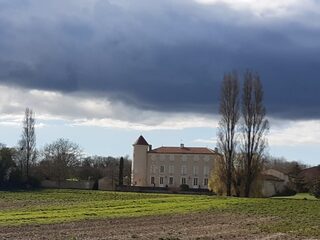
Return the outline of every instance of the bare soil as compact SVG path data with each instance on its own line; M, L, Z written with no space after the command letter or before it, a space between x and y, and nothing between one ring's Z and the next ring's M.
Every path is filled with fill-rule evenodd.
M0 239L33 239L37 240L58 239L118 239L122 240L127 239L150 239L167 240L190 239L260 239L264 240L301 239L306 239L306 238L288 235L283 233L269 234L260 232L257 227L257 223L263 223L269 221L273 221L273 219L260 219L232 214L196 213L191 214L172 215L128 218L123 218L99 220L89 220L77 222L45 225L34 225L14 227L0 227Z

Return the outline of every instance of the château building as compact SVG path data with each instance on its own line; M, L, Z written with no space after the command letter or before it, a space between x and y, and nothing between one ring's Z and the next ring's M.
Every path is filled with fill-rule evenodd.
M187 147L182 144L178 147L161 147L153 149L144 138L141 135L133 145L132 181L132 185L137 186L173 187L178 187L182 184L186 184L191 188L208 188L208 181L210 177L210 174L216 163L220 155L214 150L204 147Z

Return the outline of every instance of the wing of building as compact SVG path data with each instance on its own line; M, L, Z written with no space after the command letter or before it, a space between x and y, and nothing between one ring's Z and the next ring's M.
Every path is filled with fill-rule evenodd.
M134 150L133 153L132 176L132 184L136 186L174 187L178 187L182 184L186 184L191 188L208 188L208 181L213 168L220 155L215 151L211 149L203 147L187 147L182 144L178 147L161 147L153 149L141 135L133 145Z

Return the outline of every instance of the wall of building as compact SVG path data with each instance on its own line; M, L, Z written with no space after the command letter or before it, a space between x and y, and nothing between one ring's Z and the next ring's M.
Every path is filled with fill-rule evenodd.
M204 183L205 179L209 179L212 168L213 169L215 161L215 154L170 154L148 153L147 158L147 181L146 186L166 187L167 186L171 188L178 188L182 183L182 178L185 178L187 185L191 188L208 188L207 183ZM170 183L170 178L173 178L173 184ZM151 183L152 176L154 179L154 184ZM195 182L195 177L197 180L196 185Z
M115 180L108 177L104 177L104 178L99 179L98 184L98 190L115 190L116 188L116 186L117 182Z
M274 176L280 179L284 180L285 183L288 183L289 182L289 178L288 175L285 174L277 170L273 169L266 169L268 170L264 170L263 173L265 174Z
M286 185L285 182L273 181L265 180L263 181L262 192L262 196L265 197L270 197L282 192L285 188Z
M60 181L62 182L47 180L45 180L41 182L41 186L45 188L52 188L71 189L84 189L88 190L93 189L94 185L94 181Z
M135 145L134 148L133 158L132 167L132 182L131 180L132 185L139 186L146 186L146 181L147 175L146 177L147 171L147 155L148 147L150 146L144 145Z

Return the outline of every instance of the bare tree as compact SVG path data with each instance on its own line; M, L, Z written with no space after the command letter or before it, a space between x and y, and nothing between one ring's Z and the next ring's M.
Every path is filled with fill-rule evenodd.
M83 179L89 179L97 180L103 177L107 177L114 183L121 185L130 185L131 167L131 161L128 156L117 158L109 156L108 157L98 156L90 156L85 158L82 162L80 167L77 172L78 172L78 178ZM121 183L121 178L123 180Z
M80 147L76 144L66 139L59 139L52 143L45 146L43 150L44 160L40 164L44 167L42 168L47 169L46 174L48 178L59 181L59 183L64 180L68 177L72 177L72 172L76 167L80 165L80 162L82 154Z
M21 171L28 181L29 177L29 171L31 162L35 161L36 155L36 145L35 124L35 118L34 113L31 109L27 108L26 107L25 114L23 121L23 129L21 139L19 142L20 152L20 165Z
M235 195L238 197L242 196L244 191L245 175L245 162L244 158L242 154L237 153L234 161L233 176L232 180L233 182L233 186Z
M221 175L221 180L225 182L227 196L231 196L233 165L236 152L236 147L237 143L236 136L236 127L240 117L238 76L234 71L233 73L225 74L222 85L221 93L220 108L219 110L221 117L219 124L218 137L218 146L223 156L222 164L220 173Z
M258 74L247 71L244 77L242 101L242 131L243 135L242 142L242 155L244 156L245 172L245 182L244 193L245 197L249 197L250 195L252 185L262 169L264 152L267 144L265 136L269 128L269 124L266 118L266 110L263 104L263 88Z

